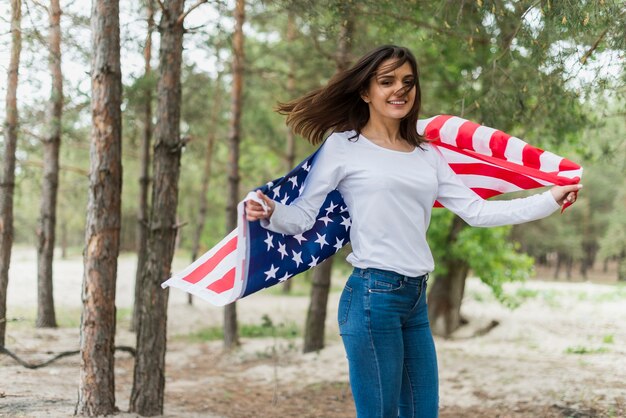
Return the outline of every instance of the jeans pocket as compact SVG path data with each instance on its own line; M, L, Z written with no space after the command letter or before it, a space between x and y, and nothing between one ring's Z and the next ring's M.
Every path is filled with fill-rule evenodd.
M351 303L352 295L352 288L346 284L340 297L338 309L338 323L340 326L345 324L347 322Z
M393 292L402 289L404 286L404 281L400 279L377 278L372 280L370 285L369 292L372 293L384 293Z

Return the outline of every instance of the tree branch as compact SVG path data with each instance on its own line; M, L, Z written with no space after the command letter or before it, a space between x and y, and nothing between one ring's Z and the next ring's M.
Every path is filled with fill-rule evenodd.
M208 0L198 0L195 4L191 6L188 10L178 17L176 24L178 25L182 24L187 15L196 8L203 4L208 2Z
M584 55L580 60L581 64L585 65L588 59L598 47L599 45L606 35L608 33L609 27L607 27L600 35L596 40L592 46Z
M46 361L39 363L29 363L23 360L18 356L6 348L7 347L0 346L0 354L4 353L11 357L18 363L22 366L29 369L35 369L47 366L55 361L65 357L80 354L80 350L69 351L65 351L58 354ZM130 354L134 357L136 356L136 352L134 348L129 346L117 346L113 348L116 351L122 351L126 352Z

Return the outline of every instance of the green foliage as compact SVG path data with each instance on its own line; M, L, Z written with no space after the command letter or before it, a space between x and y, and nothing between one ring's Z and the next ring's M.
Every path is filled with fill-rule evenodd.
M261 324L239 324L239 335L244 338L266 338L271 337L278 338L291 339L299 337L302 334L298 325L292 322L288 322L275 324L268 315L263 315ZM178 336L176 338L184 339L193 342L200 342L220 340L223 339L223 327L219 326L205 328L191 334Z

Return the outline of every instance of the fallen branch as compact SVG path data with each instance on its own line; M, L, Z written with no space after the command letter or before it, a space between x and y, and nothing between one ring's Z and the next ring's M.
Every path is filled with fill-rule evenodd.
M7 349L6 347L0 346L0 354L6 354L12 358L18 363L24 367L30 369L35 369L44 367L62 358L67 357L74 355L80 354L80 350L70 351L64 351L45 361L40 363L29 363L22 359L14 353ZM126 352L130 354L134 357L136 356L136 351L133 347L127 346L116 346L114 351L122 351Z

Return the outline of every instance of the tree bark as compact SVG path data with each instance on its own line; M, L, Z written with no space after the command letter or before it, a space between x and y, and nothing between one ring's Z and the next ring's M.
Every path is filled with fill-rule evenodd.
M130 411L146 416L162 415L163 411L165 378L166 326L167 316L168 290L161 289L160 284L170 276L172 259L174 253L177 230L176 214L178 201L178 185L180 170L181 151L184 143L180 135L182 43L184 30L182 19L184 0L171 0L164 3L164 9L159 26L161 33L159 60L159 78L157 92L158 101L153 163L152 203L150 211L147 254L141 277L141 303L138 307L139 319L137 330L137 352L130 403Z
M0 188L0 346L5 346L6 322L6 305L8 281L8 277L13 239L13 201L15 181L15 158L18 133L18 121L17 98L18 75L21 49L21 0L11 0L11 53L7 77L5 136L4 150Z
M291 128L288 126L287 131L285 153L284 164L286 174L294 167L295 153L295 136ZM287 78L287 84L286 89L289 100L293 99L295 88L295 61L291 53L289 56L289 70ZM287 31L287 41L289 46L293 46L293 42L295 39L296 31L294 13L290 11L288 12ZM286 294L290 293L292 281L287 279L283 284L282 291Z
M49 65L52 81L52 89L47 116L48 120L48 131L43 142L43 170L42 189L38 230L38 307L36 323L36 327L57 327L55 314L53 294L53 271L52 267L56 237L55 235L57 202L59 175L59 152L61 140L61 121L63 105L63 84L61 68L61 38L60 21L61 11L59 0L51 0L49 11L50 30L49 35L49 46L50 50Z
M234 13L235 21L235 28L232 41L233 53L232 74L233 72L231 107L231 120L229 138L229 162L227 214L227 234L237 227L237 205L239 201L239 159L240 125L242 106L242 96L244 65L244 40L243 25L245 18L245 0L237 0ZM224 311L224 348L229 349L239 346L236 302L225 306Z
M469 269L469 265L465 260L457 258L449 253L440 261L447 273L436 278L429 294L428 299L428 310L431 327L433 334L447 337L453 332L460 327L461 323L460 309L464 293L465 282ZM455 215L449 233L446 247L450 248L456 243L459 233L467 226L461 218Z
M83 307L80 332L80 354L81 360L79 393L76 414L92 416L116 413L114 383L114 343L116 323L115 306L116 280L120 238L122 173L121 156L121 94L119 6L118 0L95 0L92 4L91 26L93 54L91 68L92 96L92 126L90 154L91 167L84 256L84 272L82 292Z
M330 257L313 269L313 275L310 302L307 314L303 352L305 353L322 350L325 344L324 335L328 296L331 283L331 277L333 257Z
M334 255L321 264L322 268L319 267L315 269L314 273L304 338L304 352L319 350L324 347L324 334L328 295L330 290L332 266ZM342 3L342 18L338 43L338 52L336 57L337 73L346 69L350 66L350 52L352 47L352 43L355 15L354 5L350 4Z
M148 230L147 232L148 214L148 193L150 181L149 175L150 153L150 146L152 135L152 102L153 98L152 89L149 85L144 92L143 127L141 146L141 162L139 184L139 201L137 217L136 239L137 241L137 266L135 280L135 286L133 310L133 314L131 324L131 331L136 331L138 327L139 317L137 310L137 306L141 305L140 299L141 295L141 277L146 257ZM152 39L152 35L154 28L154 5L153 0L147 0L147 21L148 31L144 51L144 77L148 78L151 73Z

